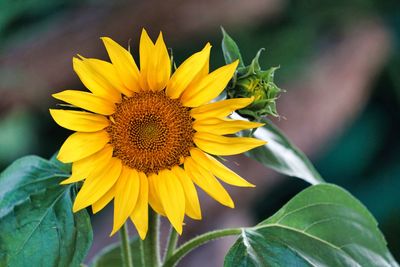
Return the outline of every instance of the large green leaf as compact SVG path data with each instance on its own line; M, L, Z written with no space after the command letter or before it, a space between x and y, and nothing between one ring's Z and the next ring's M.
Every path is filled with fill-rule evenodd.
M110 245L101 250L91 262L90 267L100 267L123 266L121 255L121 243L119 242ZM137 236L131 239L131 248L133 263L134 266L150 266L141 262L140 247L140 244Z
M285 135L269 120L264 120L265 125L259 128L253 133L254 137L267 141L265 145L249 151L245 153L248 156L255 159L266 166L271 168L283 174L300 178L312 184L316 184L324 182L322 178L310 161L295 145L291 143ZM236 119L245 119L236 113L231 116ZM240 133L242 135L249 135L248 130Z
M273 216L254 227L244 229L241 236L228 253L225 259L225 266L302 266L358 266L362 267L375 266L398 266L386 246L386 241L377 227L377 223L373 217L361 203L346 191L337 186L329 184L321 184L307 188L292 199Z
M92 231L89 216L85 210L77 213L72 213L72 198L75 193L73 186L59 186L60 181L69 176L67 169L59 163L55 164L55 159L51 162L35 156L29 156L18 160L0 174L0 266L24 267L29 266L79 266L83 260L92 242Z

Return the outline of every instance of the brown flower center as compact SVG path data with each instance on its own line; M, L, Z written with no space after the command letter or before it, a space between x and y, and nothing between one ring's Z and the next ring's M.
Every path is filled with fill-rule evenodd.
M164 91L158 92L149 92L144 92L135 93L132 97L124 99L121 103L117 105L116 111L112 116L113 123L107 129L110 135L110 142L114 149L114 156L122 160L124 164L130 167L146 173L156 173L163 169L169 169L175 165L181 164L183 158L189 155L190 148L194 146L193 141L193 137L194 131L192 125L192 120L188 108L184 107L178 99L171 99L165 95Z

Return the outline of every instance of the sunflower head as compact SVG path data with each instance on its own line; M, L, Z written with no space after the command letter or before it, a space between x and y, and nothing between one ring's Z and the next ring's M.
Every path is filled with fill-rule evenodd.
M64 163L72 163L72 174L63 184L84 181L72 207L75 212L90 206L95 214L112 201L114 202L114 217L113 234L130 218L136 227L141 238L145 238L148 226L148 212L149 206L158 213L168 218L178 233L182 233L183 220L185 215L194 219L201 219L201 211L196 186L202 189L215 200L228 207L234 207L232 199L219 181L236 186L252 187L252 185L218 161L213 155L223 156L238 154L266 143L254 138L224 136L243 130L258 127L262 124L253 122L232 120L226 117L231 113L252 103L253 98L237 98L211 103L225 88L235 71L238 61L209 72L209 60L211 45L207 43L204 48L187 59L171 74L171 60L161 32L155 43L150 38L144 29L139 44L140 70L130 53L108 37L101 38L109 55L111 62L79 56L73 59L73 68L88 91L66 90L52 96L73 106L74 110L51 109L50 114L59 125L75 132L63 143L57 158Z

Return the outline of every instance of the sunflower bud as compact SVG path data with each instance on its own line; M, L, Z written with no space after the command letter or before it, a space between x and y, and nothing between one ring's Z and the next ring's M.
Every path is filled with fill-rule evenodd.
M254 97L253 103L238 112L242 115L250 117L254 119L270 115L275 117L279 116L276 109L276 101L279 95L282 90L274 83L274 74L278 67L273 67L267 70L261 70L258 60L262 50L260 50L249 66L239 69L236 77L236 81L233 82L231 87L227 91L229 98Z
M243 98L254 97L254 100L252 104L238 111L238 113L253 120L258 120L262 117L267 116L279 117L276 107L276 101L283 90L278 87L274 82L274 75L278 67L273 67L266 70L262 70L259 63L259 58L263 49L260 49L252 61L251 65L245 66L244 64L238 47L232 38L222 29L223 35L222 47L223 49L225 59L227 63L236 59L241 60L235 76L232 80L230 85L227 89L227 98Z

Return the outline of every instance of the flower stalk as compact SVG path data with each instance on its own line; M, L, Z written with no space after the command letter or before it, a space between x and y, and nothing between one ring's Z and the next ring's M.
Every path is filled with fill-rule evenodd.
M120 231L121 245L121 249L123 265L125 267L133 267L133 265L132 254L129 240L129 236L126 222L122 227Z
M171 228L168 240L164 257L164 261L168 260L172 255L174 252L175 251L178 240L178 233L174 230L172 226L171 227Z
M165 262L162 267L174 267L181 259L181 258L194 249L210 241L227 236L240 235L243 229L240 228L228 228L230 229L225 229L208 232L204 234L198 236L188 241L178 248Z
M146 237L144 240L140 240L141 244L140 243L141 249L141 254L143 266L150 267L158 267L161 265L160 254L160 244L159 240L160 230L159 215L155 213L152 209L149 209L149 229Z

